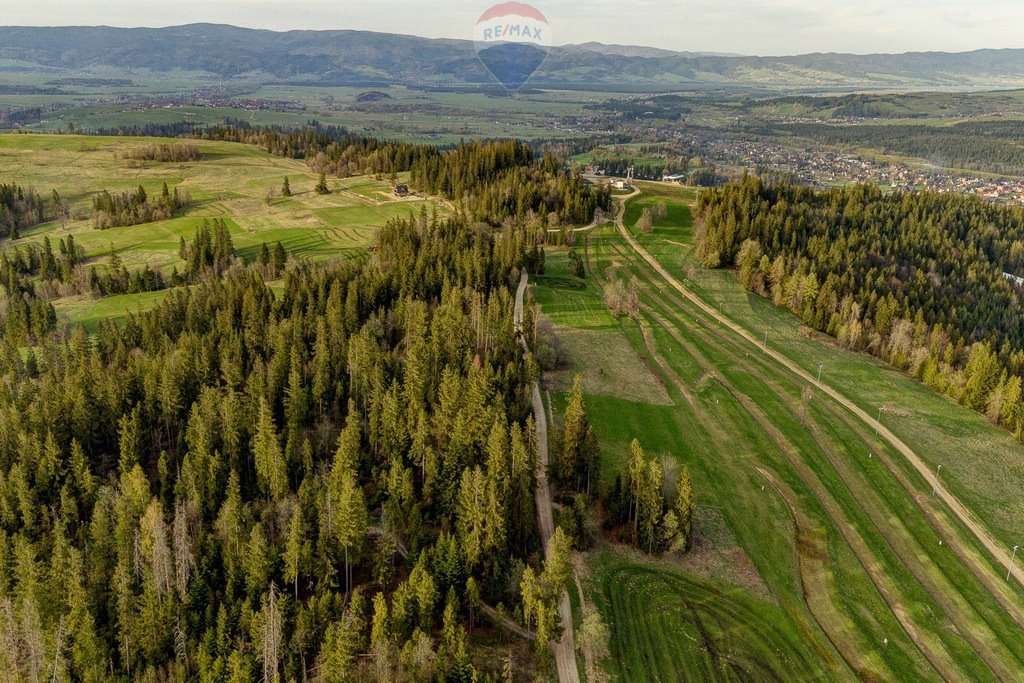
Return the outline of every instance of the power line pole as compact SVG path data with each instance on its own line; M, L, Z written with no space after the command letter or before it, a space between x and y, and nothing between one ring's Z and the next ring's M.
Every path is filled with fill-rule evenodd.
M1010 577L1014 560L1018 550L1020 546L1016 545L1013 548L1013 553L1012 553L1010 562L1008 566L1007 578L1006 579L1008 582Z
M939 464L936 471L936 479L933 485L932 496L935 496L936 493L942 466L943 465Z

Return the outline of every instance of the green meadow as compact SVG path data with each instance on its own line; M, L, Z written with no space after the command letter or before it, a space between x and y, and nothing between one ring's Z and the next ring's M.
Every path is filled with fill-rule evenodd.
M650 558L606 540L585 561L584 594L594 601L611 629L611 655L604 668L615 681L683 680L695 675L711 680L1007 680L1024 668L1022 589L1005 581L1007 557L992 557L953 513L930 495L930 488L902 456L849 413L781 366L680 295L630 247L613 226L606 224L576 243L587 254L587 278L571 278L563 254L549 253L545 275L536 279L535 299L564 342L570 365L548 378L552 406L556 411L563 406L568 377L582 372L588 411L602 447L602 486L610 486L621 469L633 437L665 465L668 491L680 466L691 468L698 507L695 550L680 557ZM667 217L637 239L669 272L730 318L762 337L767 329L771 345L816 373L821 362L825 380L864 407L884 407L883 420L918 453L942 467L943 480L989 530L1010 546L1022 519L1011 487L1024 449L1007 434L870 357L845 352L807 334L788 313L741 290L733 272L701 270L693 258L692 192L653 183L627 205L624 223L632 232L643 209L666 201ZM635 318L613 318L602 302L602 287L609 277L636 278L642 307ZM644 392L616 378L629 366Z
M57 241L71 235L85 251L85 267L103 266L115 252L129 270L147 266L167 274L184 266L178 254L180 239L190 240L205 220L222 219L227 224L238 256L246 263L255 261L264 242L272 248L279 241L292 259L319 262L365 255L381 226L394 217L418 214L424 205L444 213L445 206L419 197L396 198L386 180L364 177L327 179L332 193L320 196L313 191L318 179L303 161L272 156L253 146L234 143L198 141L200 160L189 163L141 162L126 158L132 147L180 140L62 135L0 134L0 178L47 194L56 189L68 206L68 220L41 224L25 231L20 239L6 245L8 249L49 238L56 249ZM160 193L163 185L189 196L192 203L169 220L104 230L94 229L91 221L92 197L102 189L113 193L132 191L141 185L150 196ZM163 297L159 292L95 300L85 296L55 301L55 307L71 322L83 322L93 329L101 318L116 317L152 306ZM287 175L293 196L283 197L280 190Z

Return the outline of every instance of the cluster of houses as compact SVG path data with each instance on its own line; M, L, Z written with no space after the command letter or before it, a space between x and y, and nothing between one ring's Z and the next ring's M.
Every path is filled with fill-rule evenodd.
M720 139L707 142L708 156L738 169L769 170L789 174L810 185L825 187L840 184L865 182L902 190L921 190L976 195L1001 203L1024 204L1024 179L989 177L959 172L955 173L941 168L912 166L906 164L883 162L859 156L834 152L798 151L788 150L780 146L745 140L732 140Z

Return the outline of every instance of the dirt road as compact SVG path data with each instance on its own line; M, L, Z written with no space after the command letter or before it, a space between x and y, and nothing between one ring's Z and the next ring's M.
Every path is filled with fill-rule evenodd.
M623 220L625 201L634 195L622 198L621 209L616 215L615 222L620 233L634 251L650 265L667 284L706 313L720 322L723 327L730 330L761 350L769 357L830 397L871 428L894 447L908 461L955 515L972 533L991 555L998 560L1007 554L1006 549L942 483L931 468L906 444L877 420L829 385L817 382L816 378L788 358L764 345L744 328L727 319L684 286L659 263L627 230ZM1011 567L1011 574L1024 586L1024 566L1017 564ZM992 571L987 566L983 570Z
M551 497L547 474L549 458L548 451L547 420L538 384L535 382L532 387L532 405L536 426L537 451L535 500L537 509L538 525L546 557L548 549L548 543L554 531ZM564 591L558 602L558 611L563 630L562 638L551 646L554 654L560 683L580 683L575 654L573 622L568 593ZM529 275L523 270L516 296L514 314L515 326L518 331L522 328L524 297ZM525 353L529 353L525 338L521 336L520 341Z

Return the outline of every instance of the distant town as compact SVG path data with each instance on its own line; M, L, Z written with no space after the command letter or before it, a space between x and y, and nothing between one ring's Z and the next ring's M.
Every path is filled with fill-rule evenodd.
M775 144L751 141L718 139L701 141L707 150L707 157L726 168L787 174L804 183L821 188L850 183L874 183L884 188L900 190L947 192L978 195L990 200L1003 203L1024 204L1024 178L1003 178L935 167L924 167L892 162L879 161L859 155L825 151L794 151Z

